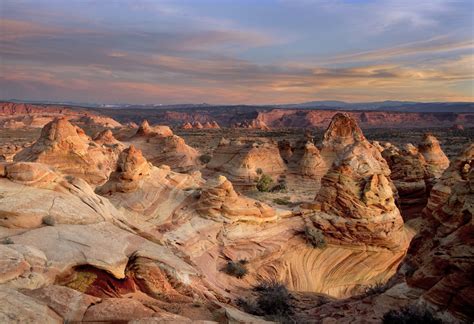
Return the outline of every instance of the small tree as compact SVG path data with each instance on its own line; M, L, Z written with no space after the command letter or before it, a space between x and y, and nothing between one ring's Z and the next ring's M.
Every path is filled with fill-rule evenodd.
M263 174L257 182L257 184L256 186L258 191L263 192L269 192L272 187L273 181L273 179L269 176L265 174Z

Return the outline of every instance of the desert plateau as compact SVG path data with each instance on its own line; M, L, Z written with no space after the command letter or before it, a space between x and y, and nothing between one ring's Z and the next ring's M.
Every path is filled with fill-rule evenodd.
M329 113L333 115L326 125L277 128L272 122L264 130L252 121L247 128L220 123L219 127L187 127L197 123L191 119L175 126L149 124L148 120L120 119L85 108L3 102L2 110L0 182L1 294L0 314L2 321L35 322L123 322L152 323L177 322L257 323L274 322L315 323L378 323L413 306L441 320L453 323L473 320L473 254L472 241L474 126L466 121L462 130L451 127L420 128L404 123L403 133L396 137L397 128L373 128L346 112L320 112L324 121ZM18 122L41 120L18 127ZM320 111L310 110L315 117Z
M71 324L82 323L139 324L474 324L474 4L473 0L115 0L0 0L0 324Z

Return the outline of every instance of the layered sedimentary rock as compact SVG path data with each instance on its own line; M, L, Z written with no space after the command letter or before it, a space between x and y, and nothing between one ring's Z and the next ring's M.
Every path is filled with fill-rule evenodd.
M112 128L121 126L122 125L110 117L103 116L88 112L83 109L75 109L72 107L53 105L29 104L2 102L0 105L0 127L5 128L23 128L27 127L34 128L41 128L56 118L63 117L77 125L83 127L93 126L108 127Z
M104 183L107 179L111 171L114 170L118 152L112 147L101 145L95 142L85 134L83 130L73 125L66 118L57 118L44 127L38 140L31 146L24 149L16 154L13 160L17 161L40 162L54 167L64 173L79 177L94 185Z
M347 147L357 142L365 141L366 140L356 121L346 113L336 113L333 117L329 125L324 134L322 143L321 154L326 163L328 169L331 167L332 163L345 149Z
M115 146L123 148L123 143L122 143L115 138L111 130L107 129L103 131L96 134L93 138L96 143L104 145Z
M389 165L391 172L390 176L397 190L401 200L401 203L407 205L422 204L426 203L428 193L426 179L429 177L426 168L426 162L422 154L418 152L417 148L410 144L407 144L404 148L400 150L394 146L391 146L383 150L382 155Z
M135 135L126 142L133 145L142 151L147 160L156 166L164 165L168 165L175 171L182 172L186 172L198 169L200 163L198 159L199 153L197 150L187 145L181 137L174 135L171 129L167 126L150 126L148 122L144 121L138 129Z
M462 113L446 112L442 114L425 112L416 113L412 112L357 111L347 111L346 113L360 124L364 128L396 127L401 128L436 127L450 127L454 123L464 125L472 125L473 112ZM273 109L271 110L258 112L256 119L260 120L271 128L286 127L317 127L324 128L329 125L334 114L339 113L339 110L297 109Z
M474 229L472 219L474 212L474 145L470 144L460 156L456 158L433 188L427 205L423 212L423 224L419 233L412 241L405 263L412 270L408 272L406 280L409 286L424 290L421 297L433 305L440 311L447 311L457 317L470 322L474 317L474 281L472 275L474 271Z
M220 127L216 121L207 121L202 124L202 123L198 121L192 122L194 123L188 122L184 123L181 127L183 129L220 129Z
M0 194L3 198L0 202L0 215L1 213L0 226L8 228L32 228L43 226L47 222L70 224L90 224L121 217L119 212L106 200L94 194L93 189L82 179L71 177L66 177L56 172L50 167L40 163L20 162L0 165Z
M320 179L324 176L326 169L327 171L326 163L321 156L320 152L316 146L311 142L306 142L304 148L304 152L302 157L298 164L298 170L301 175L312 178L316 179Z
M199 172L192 175L182 174L171 171L169 167L165 166L155 167L144 158L141 152L132 145L121 153L118 162L117 170L111 174L109 181L102 186L97 188L97 192L106 197L117 207L123 207L129 210L137 213L145 217L155 223L166 221L171 215L175 209L182 205L188 197L193 194L192 190L198 187L202 182Z
M440 177L443 172L449 165L449 160L442 150L439 141L432 135L426 134L421 142L418 147L419 152L422 154L427 164L427 170L431 178L436 178Z
M206 165L209 170L220 172L229 178L232 182L239 183L252 183L262 174L266 174L272 177L276 177L282 174L286 170L286 166L279 153L278 145L272 141L264 139L255 141L251 141L240 139L230 141L223 139L214 152L211 161Z
M337 114L325 135L323 147L326 151L326 158L330 158L330 154L339 154L328 171L322 179L321 188L315 199L315 208L321 211L314 214L312 218L314 225L322 230L326 236L332 240L346 244L363 245L371 245L393 249L403 249L406 244L403 229L403 221L395 202L393 187L390 177L390 169L378 150L366 140L355 121L342 114Z
M231 182L224 176L219 176L212 179L208 180L202 190L201 195L197 204L196 209L202 216L220 221L231 222L243 221L260 223L266 221L275 220L276 216L275 210L269 206L260 202L240 195L236 193Z

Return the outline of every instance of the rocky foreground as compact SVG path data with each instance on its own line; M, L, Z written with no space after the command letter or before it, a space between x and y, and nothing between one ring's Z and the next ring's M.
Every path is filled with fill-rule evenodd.
M314 323L378 323L415 315L407 307L442 321L452 323L473 322L474 291L473 276L474 146L470 143L458 157L450 162L433 136L427 134L417 146L410 144L400 148L388 143L369 142L351 115L340 113L333 115L322 141L317 143L308 134L295 143L258 139L223 140L207 160L167 126L152 126L145 120L130 133L106 130L89 137L79 125L85 117L73 118L67 113L54 110L36 142L16 149L8 160L0 163L0 318L1 323L121 322L146 323L254 323L277 322ZM295 193L302 188L309 188L316 194L299 201L269 201L252 194L255 190ZM195 123L182 127L200 129L220 127L210 122L206 126ZM409 215L400 211L402 206L414 207Z

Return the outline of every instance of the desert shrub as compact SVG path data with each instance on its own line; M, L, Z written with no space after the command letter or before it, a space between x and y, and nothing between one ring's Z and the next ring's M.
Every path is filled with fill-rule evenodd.
M256 171L256 172L258 175L262 175L263 174L263 170L261 168L257 168Z
M304 234L309 244L315 248L325 248L327 244L324 235L322 231L314 227L306 225L304 230Z
M199 159L203 164L205 164L209 163L212 157L211 156L207 154L204 154L200 156Z
M391 310L384 314L383 319L383 324L416 324L420 323L427 324L443 324L442 320L436 318L434 314L429 310L420 306L410 305L402 308L398 310Z
M14 244L14 241L9 237L7 237L1 240L1 244Z
M291 201L286 197L282 198L277 198L273 199L273 201L275 204L282 205L290 205L291 203Z
M229 261L223 269L223 271L229 275L236 277L240 279L244 277L244 276L248 274L248 270L246 266L248 262L247 260L240 260L236 262L234 261Z
M388 290L389 286L387 283L378 282L366 288L363 295L366 296L370 296L380 294Z
M53 216L49 215L42 217L42 223L45 225L50 226L54 226L55 224L55 220Z
M256 186L258 191L263 192L269 192L272 187L273 181L273 179L269 176L265 174L263 174L259 179Z
M258 294L256 301L256 305L261 313L264 315L285 316L289 316L293 313L291 305L291 295L288 291L285 285L279 282L271 280L273 281L263 281L253 288Z
M251 301L240 298L236 301L237 305L242 308L245 312L264 317L269 320L280 323L296 323L292 318L293 311L291 303L291 295L283 284L276 281L263 281L253 288L257 295L256 299Z

